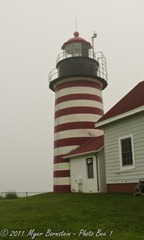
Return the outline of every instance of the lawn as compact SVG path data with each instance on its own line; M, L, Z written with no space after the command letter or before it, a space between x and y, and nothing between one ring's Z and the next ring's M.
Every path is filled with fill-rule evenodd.
M144 197L134 197L130 194L73 194L75 193L60 194L48 193L26 198L10 200L0 200L0 239L13 239L17 240L22 239L43 239L58 239L58 240L62 239L66 240L69 239L83 239L88 240L92 239L115 240L135 240L144 239L144 212L143 208L144 202Z

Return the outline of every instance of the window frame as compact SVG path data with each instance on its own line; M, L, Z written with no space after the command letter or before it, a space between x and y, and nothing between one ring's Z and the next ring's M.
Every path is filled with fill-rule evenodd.
M130 135L123 136L119 138L119 151L120 165L121 170L128 170L133 169L135 168L135 164L134 145L133 136L132 134ZM123 166L122 150L122 140L128 139L129 137L131 140L131 145L132 159L132 164L126 165Z
M94 164L93 157L87 157L86 160L87 176L87 178L90 179L94 179ZM92 166L92 176L90 172L91 171L89 167L91 164ZM88 163L88 160L92 160L92 163Z

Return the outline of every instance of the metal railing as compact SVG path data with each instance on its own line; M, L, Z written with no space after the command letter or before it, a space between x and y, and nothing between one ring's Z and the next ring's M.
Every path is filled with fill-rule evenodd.
M98 67L96 71L97 71L97 76L105 80L106 81L108 81L107 70L106 58L105 57L101 51L95 53L91 50L90 50L88 55L87 58L89 58L93 59L98 62ZM68 58L79 57L86 57L86 55L82 54L82 51L74 50L71 53L71 54L66 53L65 51L58 55L57 59L57 63L63 60ZM51 82L55 79L59 77L59 74L57 69L55 68L52 70L51 70L48 76L49 82Z
M100 51L96 53L95 56L96 62L97 60L99 64L99 68L98 71L99 77L103 78L104 80L108 81L107 68L107 64L106 59L102 52L103 51Z
M48 75L48 77L49 83L53 81L55 79L59 77L58 75L58 71L55 67L53 70L52 69Z
M46 193L48 192L0 192L0 197L1 199L5 199L7 196L7 194L11 194L9 195L14 194L19 198L28 197L41 194Z

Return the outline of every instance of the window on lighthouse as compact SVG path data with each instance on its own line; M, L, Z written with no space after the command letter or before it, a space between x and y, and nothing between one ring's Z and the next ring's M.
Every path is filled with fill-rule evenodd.
M80 43L73 43L68 45L67 45L65 49L67 53L73 57L80 56L82 56L82 44Z

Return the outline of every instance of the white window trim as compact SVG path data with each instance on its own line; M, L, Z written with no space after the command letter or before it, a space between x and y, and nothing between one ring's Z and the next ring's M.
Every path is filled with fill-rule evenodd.
M94 161L93 157L90 157L90 156L86 158L86 162L87 174L87 179L89 180L90 179L94 179L95 177L94 165ZM93 171L93 177L91 177L89 178L88 168L88 164L87 160L89 159L93 160L92 161L93 170L92 168Z
M135 159L134 150L134 146L133 135L132 134L130 135L126 135L119 138L119 154L120 168L122 170L130 170L135 168ZM127 138L131 138L131 142L132 152L133 164L128 166L123 166L122 163L122 157L121 144L121 140L126 139Z

